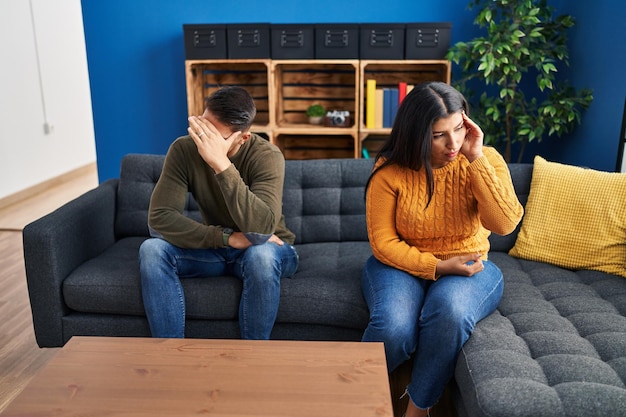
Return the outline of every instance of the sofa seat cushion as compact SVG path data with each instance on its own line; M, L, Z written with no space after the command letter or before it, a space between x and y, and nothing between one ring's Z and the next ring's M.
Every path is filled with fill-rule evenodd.
M300 266L295 276L281 281L281 298L277 322L315 324L362 329L367 325L368 311L361 292L360 279L362 267L370 253L368 242L334 242L297 245L300 258ZM140 246L144 238L123 238L97 257L86 262L70 274L63 283L63 292L66 305L73 310L85 313L145 316L141 293L141 283L137 255ZM237 320L239 303L242 286L240 279L230 276L203 278L187 278L182 280L186 299L188 318L220 320Z
M146 238L131 237L120 240L99 256L88 261L71 273L63 283L63 291L66 304L70 309L84 313L90 313L124 315L138 315L145 316L141 291L141 280L137 255L141 244ZM226 320L237 319L239 301L242 287L240 279L230 276L204 278L187 278L182 280L187 304L187 316L191 318Z
M534 416L593 415L594 404L602 404L602 415L626 415L626 280L618 276L596 271L572 271L544 263L517 259L500 252L491 252L490 259L500 267L505 279L504 294L497 311L478 323L472 336L463 348L458 361L455 376L466 408L459 416Z
M335 242L302 244L296 246L300 258L298 270L294 277L281 281L281 298L277 321L282 322L330 325L365 330L369 319L369 312L361 291L361 273L366 260L372 253L368 242L357 241L353 242Z
M63 281L62 288L65 303L68 308L79 312L109 314L136 315L144 315L144 311L141 293L139 268L137 256L140 245L146 239L142 237L132 237L119 240L99 255L86 261L76 269Z

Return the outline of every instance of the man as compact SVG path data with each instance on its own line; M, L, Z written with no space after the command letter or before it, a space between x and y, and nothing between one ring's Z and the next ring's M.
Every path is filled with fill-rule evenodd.
M245 89L238 87L223 87L208 97L204 115L189 117L188 136L180 137L169 148L161 175L152 195L149 211L149 227L153 236L142 244L139 254L143 301L153 337L184 338L185 318L185 301L181 279L188 277L208 277L229 274L240 278L243 283L239 314L241 337L245 339L269 339L277 315L280 293L280 279L294 274L298 265L298 256L293 245L296 236L287 229L282 212L282 192L284 177L284 157L278 148L249 130L256 114L255 102ZM182 214L190 191L199 207L204 222L200 223Z

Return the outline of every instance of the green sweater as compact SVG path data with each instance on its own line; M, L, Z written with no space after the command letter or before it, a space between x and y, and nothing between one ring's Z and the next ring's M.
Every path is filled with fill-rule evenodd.
M216 174L201 157L191 136L179 137L169 148L162 172L151 197L148 222L150 227L172 244L184 248L214 248L223 247L222 228L228 227L236 231L264 234L275 234L287 243L293 244L296 236L286 227L282 210L282 199L284 176L284 158L280 150L258 135L254 134L231 159L233 164L220 174ZM200 223L184 215L188 192L192 194L199 207L204 222Z

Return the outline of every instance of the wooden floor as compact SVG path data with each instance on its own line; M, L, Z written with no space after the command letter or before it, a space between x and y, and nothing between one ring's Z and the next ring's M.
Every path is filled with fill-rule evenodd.
M50 359L58 349L40 349L35 342L26 282L21 231L25 225L50 212L86 191L95 187L98 181L95 166L85 170L79 170L77 175L66 177L61 181L52 181L44 190L40 190L33 196L4 207L0 209L0 391L0 413L4 410L9 402L18 395L30 380Z
M97 169L95 163L77 169L57 178L36 186L17 194L17 198L8 197L0 202L0 230L21 231L25 225L39 218L98 185Z

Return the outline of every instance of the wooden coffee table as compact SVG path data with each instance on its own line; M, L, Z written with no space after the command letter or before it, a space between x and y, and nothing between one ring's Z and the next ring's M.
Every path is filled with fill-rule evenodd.
M393 415L383 343L171 339L88 337L73 337L33 379L3 413L3 417L24 416L267 416L273 417L372 416L380 417Z

